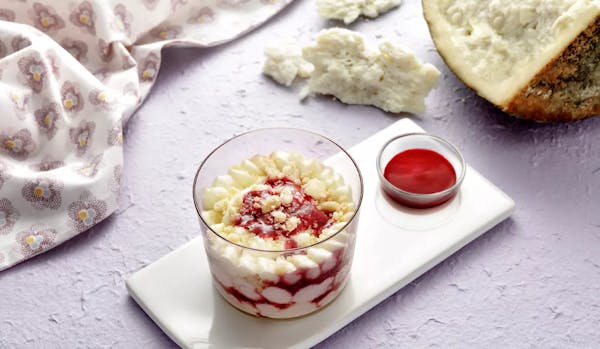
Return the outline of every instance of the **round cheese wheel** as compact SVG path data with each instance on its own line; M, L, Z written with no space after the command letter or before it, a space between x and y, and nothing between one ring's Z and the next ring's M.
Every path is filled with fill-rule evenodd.
M424 14L433 40L440 54L453 72L466 84L480 95L506 112L515 116L540 122L577 120L600 114L600 0L422 0Z

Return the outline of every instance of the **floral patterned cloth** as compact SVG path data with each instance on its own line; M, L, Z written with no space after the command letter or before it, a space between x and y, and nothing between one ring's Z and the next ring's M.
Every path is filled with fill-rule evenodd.
M233 39L259 25L285 6L290 0L90 0L83 1L26 0L1 0L0 5L0 271L47 250L88 229L115 211L122 166L122 126L141 103L155 81L161 63L161 48L165 46L213 46Z

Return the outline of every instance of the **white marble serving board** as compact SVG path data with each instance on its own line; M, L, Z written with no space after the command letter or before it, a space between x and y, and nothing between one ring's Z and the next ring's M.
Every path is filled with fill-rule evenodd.
M238 311L224 301L213 288L201 237L196 238L132 275L126 282L129 293L141 307L172 340L185 348L307 348L323 340L509 216L515 208L513 200L469 166L459 195L449 203L437 208L424 210L405 209L390 202L381 194L375 163L376 155L380 147L393 136L413 132L422 132L421 128L408 119L402 119L350 149L350 153L360 167L364 181L364 197L361 209L354 260L349 283L337 300L318 312L301 318L289 320L272 320L253 317Z

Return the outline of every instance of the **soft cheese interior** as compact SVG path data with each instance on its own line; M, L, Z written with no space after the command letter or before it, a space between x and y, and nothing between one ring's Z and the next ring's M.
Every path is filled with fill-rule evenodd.
M600 1L596 0L425 0L423 4L433 37L447 62L465 82L495 104L502 104L509 99L519 90L542 68L565 48L597 15L600 10Z

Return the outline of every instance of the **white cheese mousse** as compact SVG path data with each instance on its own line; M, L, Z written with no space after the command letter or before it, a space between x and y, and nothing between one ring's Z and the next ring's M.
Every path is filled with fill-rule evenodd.
M257 155L230 168L226 175L218 176L210 187L204 189L202 197L202 218L212 231L207 231L205 244L216 286L219 291L231 304L244 311L255 315L274 318L288 318L304 315L316 310L335 299L345 284L350 266L354 242L354 232L348 226L355 213L351 189L345 182L342 176L318 161L306 159L302 154L277 151L267 156Z

